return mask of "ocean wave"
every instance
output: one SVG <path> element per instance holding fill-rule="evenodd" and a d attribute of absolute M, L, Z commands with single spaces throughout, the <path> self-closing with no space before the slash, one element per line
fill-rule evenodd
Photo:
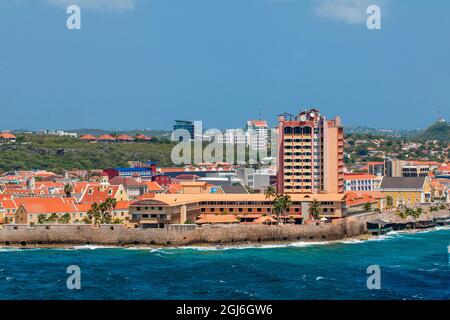
<path fill-rule="evenodd" d="M 122 247 L 116 246 L 111 246 L 93 245 L 81 245 L 79 246 L 75 246 L 68 248 L 61 248 L 59 249 L 74 250 L 88 250 L 105 249 L 117 249 Z"/>
<path fill-rule="evenodd" d="M 28 248 L 6 247 L 0 247 L 0 252 L 28 251 L 29 250 L 87 250 L 110 249 L 130 250 L 149 251 L 152 253 L 156 253 L 173 254 L 175 250 L 215 251 L 237 250 L 260 249 L 296 248 L 303 248 L 313 246 L 318 246 L 342 244 L 362 244 L 373 241 L 384 241 L 394 239 L 401 237 L 406 237 L 412 239 L 407 235 L 412 235 L 446 230 L 450 230 L 450 226 L 444 226 L 423 230 L 410 230 L 392 231 L 384 235 L 372 236 L 366 239 L 355 238 L 351 238 L 329 241 L 302 241 L 286 243 L 251 244 L 241 245 L 219 245 L 179 246 L 165 247 L 143 246 L 126 247 L 118 246 L 96 245 L 84 245 L 63 247 L 47 248 Z"/>

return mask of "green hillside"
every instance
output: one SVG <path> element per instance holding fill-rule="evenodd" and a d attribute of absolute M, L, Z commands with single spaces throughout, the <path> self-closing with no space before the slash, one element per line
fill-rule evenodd
<path fill-rule="evenodd" d="M 428 140 L 437 140 L 446 142 L 450 142 L 450 125 L 448 122 L 442 121 L 437 121 L 423 132 L 417 136 L 421 139 Z"/>
<path fill-rule="evenodd" d="M 65 170 L 82 169 L 101 169 L 110 167 L 127 166 L 127 161 L 131 160 L 138 161 L 144 161 L 149 160 L 156 161 L 158 165 L 165 166 L 171 165 L 170 156 L 173 145 L 169 141 L 156 139 L 148 143 L 113 143 L 111 144 L 82 142 L 74 138 L 45 135 L 17 134 L 18 139 L 16 143 L 12 144 L 0 144 L 0 171 L 39 169 L 44 169 L 60 173 Z"/>

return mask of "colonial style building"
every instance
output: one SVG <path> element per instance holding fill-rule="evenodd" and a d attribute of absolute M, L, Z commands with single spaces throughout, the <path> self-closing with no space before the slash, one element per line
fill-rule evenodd
<path fill-rule="evenodd" d="M 216 215 L 233 214 L 242 222 L 250 222 L 255 220 L 264 216 L 274 216 L 272 211 L 273 207 L 272 201 L 263 194 L 154 194 L 145 199 L 139 200 L 130 205 L 130 223 L 145 228 L 163 228 L 168 224 L 183 224 L 187 222 L 193 223 L 202 215 L 218 214 Z M 292 206 L 281 215 L 287 220 L 300 224 L 310 218 L 309 208 L 312 201 L 317 199 L 322 209 L 322 216 L 329 219 L 337 219 L 343 217 L 345 206 L 344 194 L 291 194 Z"/>
<path fill-rule="evenodd" d="M 410 207 L 425 203 L 431 203 L 432 199 L 432 191 L 430 182 L 427 177 L 384 177 L 381 183 L 380 190 L 386 197 L 392 197 L 394 207 L 401 206 L 406 206 Z"/>

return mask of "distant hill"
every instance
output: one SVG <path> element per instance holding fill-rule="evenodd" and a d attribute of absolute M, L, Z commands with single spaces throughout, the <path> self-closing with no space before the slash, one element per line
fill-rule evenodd
<path fill-rule="evenodd" d="M 417 136 L 421 139 L 430 140 L 437 140 L 446 142 L 450 142 L 450 124 L 447 122 L 443 120 L 439 120 L 432 125 L 424 131 Z"/>
<path fill-rule="evenodd" d="M 118 135 L 123 134 L 134 136 L 141 134 L 160 138 L 161 137 L 170 137 L 170 131 L 162 130 L 137 129 L 131 130 L 113 130 L 93 129 L 77 129 L 73 130 L 66 130 L 69 132 L 74 132 L 78 134 L 79 137 L 83 135 L 88 134 L 96 136 L 100 136 L 106 134 L 114 134 Z"/>
<path fill-rule="evenodd" d="M 384 128 L 374 128 L 358 126 L 345 126 L 343 131 L 347 134 L 370 134 L 378 136 L 393 137 L 407 137 L 416 135 L 419 130 L 396 129 Z"/>

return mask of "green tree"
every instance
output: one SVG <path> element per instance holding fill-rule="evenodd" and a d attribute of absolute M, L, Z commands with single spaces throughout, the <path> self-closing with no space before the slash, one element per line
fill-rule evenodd
<path fill-rule="evenodd" d="M 315 198 L 311 203 L 309 208 L 309 212 L 310 216 L 314 218 L 316 220 L 318 220 L 322 214 L 322 209 L 320 204 Z"/>
<path fill-rule="evenodd" d="M 69 213 L 66 213 L 58 218 L 58 222 L 62 224 L 68 224 L 70 221 L 71 217 Z"/>
<path fill-rule="evenodd" d="M 39 214 L 37 218 L 38 218 L 38 224 L 44 224 L 46 222 L 47 218 L 45 214 Z"/>
<path fill-rule="evenodd" d="M 47 219 L 47 222 L 52 223 L 54 223 L 58 221 L 58 215 L 56 213 L 52 213 Z"/>
<path fill-rule="evenodd" d="M 64 193 L 65 193 L 67 198 L 70 198 L 72 194 L 73 190 L 73 186 L 70 184 L 65 184 L 64 187 Z"/>
<path fill-rule="evenodd" d="M 284 214 L 292 205 L 292 201 L 290 195 L 279 195 L 274 201 L 274 208 L 277 218 L 278 223 L 279 221 L 279 216 Z"/>
<path fill-rule="evenodd" d="M 386 204 L 388 209 L 392 208 L 394 205 L 394 201 L 392 196 L 388 195 L 386 198 Z"/>
<path fill-rule="evenodd" d="M 101 212 L 101 222 L 106 224 L 110 224 L 112 221 L 112 213 L 114 210 L 117 204 L 117 200 L 114 198 L 109 198 L 104 201 L 106 202 L 101 203 L 99 207 Z"/>
<path fill-rule="evenodd" d="M 82 221 L 86 224 L 92 224 L 92 220 L 87 216 L 86 216 L 84 217 L 83 217 Z"/>
<path fill-rule="evenodd" d="M 369 202 L 368 202 L 364 204 L 364 210 L 368 212 L 372 210 L 372 204 Z"/>
<path fill-rule="evenodd" d="M 404 219 L 406 219 L 408 215 L 406 211 L 407 210 L 400 210 L 395 213 L 401 218 Z"/>
<path fill-rule="evenodd" d="M 101 213 L 99 205 L 97 203 L 93 203 L 87 213 L 88 220 L 92 222 L 90 223 L 94 222 L 94 224 L 99 225 L 101 221 Z"/>

